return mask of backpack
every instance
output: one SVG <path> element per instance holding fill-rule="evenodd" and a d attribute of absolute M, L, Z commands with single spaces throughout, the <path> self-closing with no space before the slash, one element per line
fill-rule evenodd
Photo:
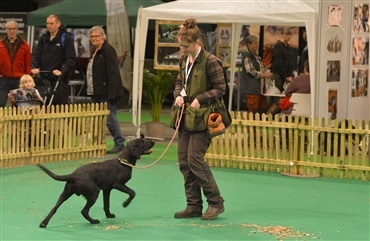
<path fill-rule="evenodd" d="M 72 40 L 73 42 L 74 40 L 74 34 L 70 32 L 69 33 L 65 26 L 61 25 L 63 26 L 60 26 L 60 30 L 62 31 L 61 38 L 61 43 L 63 47 L 65 47 L 66 37 L 67 34 Z"/>

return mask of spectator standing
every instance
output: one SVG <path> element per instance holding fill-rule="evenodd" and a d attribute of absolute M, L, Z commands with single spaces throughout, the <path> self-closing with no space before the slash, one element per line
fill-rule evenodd
<path fill-rule="evenodd" d="M 179 73 L 175 85 L 174 95 L 175 105 L 180 106 L 185 105 L 185 109 L 192 108 L 197 109 L 207 107 L 210 101 L 215 100 L 215 98 L 222 98 L 226 90 L 226 85 L 222 67 L 219 63 L 217 57 L 205 51 L 201 32 L 194 18 L 186 19 L 181 26 L 177 34 L 177 39 L 183 56 L 180 60 L 180 64 Z M 204 220 L 209 220 L 216 219 L 220 213 L 224 212 L 224 201 L 221 195 L 217 184 L 208 164 L 204 160 L 205 154 L 210 144 L 212 138 L 208 136 L 206 128 L 194 131 L 185 128 L 185 118 L 189 117 L 185 114 L 181 120 L 179 129 L 178 150 L 178 160 L 180 171 L 184 178 L 185 193 L 187 205 L 185 209 L 174 214 L 174 218 L 183 218 L 200 217 Z M 208 207 L 205 213 L 202 214 L 203 205 L 202 194 L 202 190 L 207 199 Z"/>
<path fill-rule="evenodd" d="M 240 89 L 242 94 L 242 98 L 246 98 L 246 102 L 247 106 L 249 112 L 253 112 L 264 113 L 267 108 L 267 98 L 263 95 L 264 87 L 264 78 L 271 78 L 273 75 L 273 73 L 267 71 L 263 64 L 261 57 L 258 55 L 259 43 L 259 38 L 254 35 L 249 35 L 245 40 L 245 42 L 247 49 L 242 58 L 243 62 L 242 69 L 240 84 Z"/>
<path fill-rule="evenodd" d="M 116 116 L 118 99 L 124 94 L 124 88 L 122 84 L 118 63 L 116 51 L 107 41 L 104 29 L 98 26 L 95 26 L 90 29 L 90 41 L 92 45 L 92 49 L 90 59 L 87 68 L 87 95 L 91 95 L 93 103 L 107 102 L 110 113 L 107 119 L 107 126 L 114 140 L 114 147 L 106 153 L 111 154 L 118 153 L 123 150 L 124 146 L 125 138 L 122 133 Z"/>
<path fill-rule="evenodd" d="M 6 22 L 5 27 L 6 32 L 7 36 L 0 42 L 0 106 L 4 108 L 6 105 L 9 91 L 13 89 L 17 89 L 19 84 L 19 78 L 25 74 L 30 74 L 31 72 L 30 63 L 31 65 L 31 54 L 29 44 L 18 36 L 18 22 L 11 20 Z"/>
<path fill-rule="evenodd" d="M 271 70 L 275 75 L 271 78 L 275 81 L 275 85 L 281 92 L 285 89 L 283 87 L 285 82 L 290 82 L 293 80 L 294 72 L 296 68 L 297 63 L 296 63 L 293 51 L 290 47 L 288 43 L 290 41 L 291 35 L 290 29 L 287 27 L 283 28 L 282 35 L 281 39 L 277 41 L 273 48 L 272 64 Z"/>
<path fill-rule="evenodd" d="M 40 71 L 49 71 L 53 74 L 47 75 L 41 74 L 41 77 L 46 79 L 51 82 L 51 87 L 53 90 L 60 75 L 61 77 L 57 89 L 52 102 L 53 105 L 61 105 L 68 104 L 69 91 L 68 80 L 71 74 L 71 71 L 75 68 L 76 62 L 76 54 L 73 37 L 64 30 L 61 26 L 61 22 L 59 16 L 55 14 L 50 14 L 46 20 L 46 24 L 48 32 L 40 36 L 38 43 L 32 54 L 31 71 L 34 75 L 40 74 Z"/>

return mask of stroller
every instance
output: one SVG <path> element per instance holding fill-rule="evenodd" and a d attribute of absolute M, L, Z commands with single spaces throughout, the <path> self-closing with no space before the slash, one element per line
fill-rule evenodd
<path fill-rule="evenodd" d="M 52 74 L 52 71 L 40 71 L 39 75 L 34 77 L 35 87 L 43 99 L 43 102 L 38 99 L 34 89 L 19 89 L 11 90 L 10 92 L 12 95 L 14 100 L 13 107 L 28 107 L 32 108 L 36 106 L 40 106 L 46 105 L 47 102 L 49 107 L 51 105 L 56 91 L 58 87 L 61 76 L 57 77 Z M 57 80 L 53 90 L 51 84 L 49 80 L 53 80 Z"/>
<path fill-rule="evenodd" d="M 40 71 L 40 75 L 34 78 L 35 83 L 35 87 L 39 92 L 41 96 L 43 99 L 43 103 L 45 106 L 47 102 L 49 107 L 51 105 L 54 98 L 54 94 L 56 93 L 58 86 L 62 76 L 57 77 L 53 75 L 52 71 Z M 53 90 L 52 86 L 49 80 L 54 80 L 57 82 L 56 83 Z M 47 101 L 50 99 L 49 103 Z"/>
<path fill-rule="evenodd" d="M 61 76 L 57 77 L 53 75 L 51 71 L 40 71 L 40 75 L 34 77 L 35 86 L 34 89 L 24 89 L 22 88 L 13 90 L 12 89 L 10 93 L 12 94 L 14 100 L 13 105 L 15 107 L 25 107 L 30 109 L 32 114 L 34 107 L 42 106 L 48 104 L 48 106 L 51 105 L 56 91 L 58 87 Z M 36 145 L 46 146 L 49 142 L 47 131 L 45 126 L 36 126 L 37 130 L 31 127 L 33 122 L 30 119 L 29 128 L 26 132 L 25 136 L 28 136 L 28 146 Z M 55 79 L 56 81 L 55 85 L 53 90 L 50 81 L 51 80 Z M 37 90 L 43 99 L 42 102 L 37 94 Z M 35 139 L 35 135 L 41 138 L 39 139 Z"/>

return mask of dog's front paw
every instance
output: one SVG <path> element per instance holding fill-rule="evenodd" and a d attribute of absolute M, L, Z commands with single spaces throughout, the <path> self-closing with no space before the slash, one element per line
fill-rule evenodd
<path fill-rule="evenodd" d="M 123 206 L 124 208 L 128 206 L 131 202 L 131 200 L 125 200 L 127 201 L 123 202 Z"/>
<path fill-rule="evenodd" d="M 113 214 L 107 214 L 106 217 L 109 218 L 115 218 L 115 215 Z"/>

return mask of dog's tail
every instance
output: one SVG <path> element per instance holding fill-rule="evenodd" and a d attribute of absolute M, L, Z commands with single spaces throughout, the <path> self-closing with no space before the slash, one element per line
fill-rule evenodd
<path fill-rule="evenodd" d="M 40 164 L 35 164 L 51 177 L 55 180 L 60 181 L 69 181 L 70 179 L 70 175 L 56 175 L 56 174 L 52 172 L 48 169 Z"/>

